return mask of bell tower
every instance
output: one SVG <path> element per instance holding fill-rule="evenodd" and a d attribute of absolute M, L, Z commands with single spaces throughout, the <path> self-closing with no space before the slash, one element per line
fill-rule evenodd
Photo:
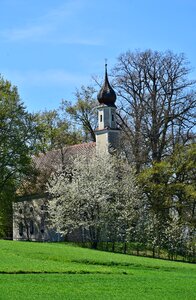
<path fill-rule="evenodd" d="M 115 103 L 116 99 L 116 94 L 110 84 L 108 79 L 107 68 L 107 64 L 105 64 L 105 77 L 103 85 L 100 91 L 97 96 L 99 102 L 99 106 L 97 107 L 98 113 L 98 127 L 95 131 L 96 139 L 96 150 L 98 153 L 107 152 L 111 152 L 115 150 L 118 150 L 119 146 L 119 136 L 120 130 L 117 126 L 116 119 L 116 107 Z"/>

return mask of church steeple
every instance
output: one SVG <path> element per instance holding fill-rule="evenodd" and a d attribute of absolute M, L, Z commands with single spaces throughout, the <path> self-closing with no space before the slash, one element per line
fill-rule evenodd
<path fill-rule="evenodd" d="M 116 97 L 116 93 L 115 92 L 111 86 L 108 79 L 107 68 L 107 64 L 105 64 L 105 79 L 102 87 L 100 91 L 97 96 L 97 98 L 100 104 L 103 104 L 109 106 L 115 106 Z"/>
<path fill-rule="evenodd" d="M 119 128 L 117 127 L 116 118 L 116 104 L 115 106 L 116 98 L 116 94 L 112 87 L 111 86 L 108 79 L 107 68 L 107 64 L 105 64 L 105 76 L 103 86 L 102 86 L 100 91 L 97 96 L 97 98 L 99 102 L 99 106 L 97 107 L 98 113 L 98 127 L 96 131 L 95 130 L 96 138 L 96 148 L 98 153 L 110 152 L 112 148 L 113 150 L 119 148 Z"/>

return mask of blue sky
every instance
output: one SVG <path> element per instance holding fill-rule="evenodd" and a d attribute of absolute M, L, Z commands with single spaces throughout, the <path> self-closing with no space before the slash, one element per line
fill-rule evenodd
<path fill-rule="evenodd" d="M 196 0 L 190 0 L 99 0 L 0 0 L 0 74 L 17 86 L 22 100 L 29 111 L 36 111 L 57 108 L 63 98 L 74 102 L 74 90 L 82 85 L 86 85 L 92 82 L 91 76 L 96 75 L 102 78 L 104 70 L 104 59 L 108 58 L 108 68 L 112 68 L 120 54 L 129 50 L 139 49 L 144 50 L 149 48 L 160 51 L 171 50 L 176 53 L 185 53 L 193 68 L 191 76 L 196 78 Z"/>

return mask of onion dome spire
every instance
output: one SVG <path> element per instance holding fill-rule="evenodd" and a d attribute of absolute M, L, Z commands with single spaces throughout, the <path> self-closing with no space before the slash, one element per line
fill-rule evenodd
<path fill-rule="evenodd" d="M 109 106 L 115 106 L 116 97 L 116 93 L 115 92 L 111 86 L 108 79 L 107 70 L 107 62 L 105 65 L 105 79 L 102 87 L 100 91 L 97 96 L 97 98 L 100 104 L 103 104 Z"/>

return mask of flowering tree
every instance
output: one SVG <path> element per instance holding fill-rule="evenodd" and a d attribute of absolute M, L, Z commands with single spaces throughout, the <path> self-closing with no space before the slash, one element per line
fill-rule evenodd
<path fill-rule="evenodd" d="M 134 173 L 134 169 L 125 161 L 119 157 L 105 153 L 102 157 L 94 155 L 90 157 L 86 156 L 76 157 L 68 167 L 58 173 L 53 174 L 48 186 L 48 190 L 52 198 L 49 202 L 49 213 L 51 217 L 51 224 L 64 236 L 75 231 L 82 230 L 84 240 L 92 242 L 93 247 L 96 247 L 98 241 L 117 241 L 115 240 L 125 241 L 129 239 L 132 233 L 133 223 L 137 222 L 141 206 L 139 198 L 139 189 L 137 185 Z"/>

